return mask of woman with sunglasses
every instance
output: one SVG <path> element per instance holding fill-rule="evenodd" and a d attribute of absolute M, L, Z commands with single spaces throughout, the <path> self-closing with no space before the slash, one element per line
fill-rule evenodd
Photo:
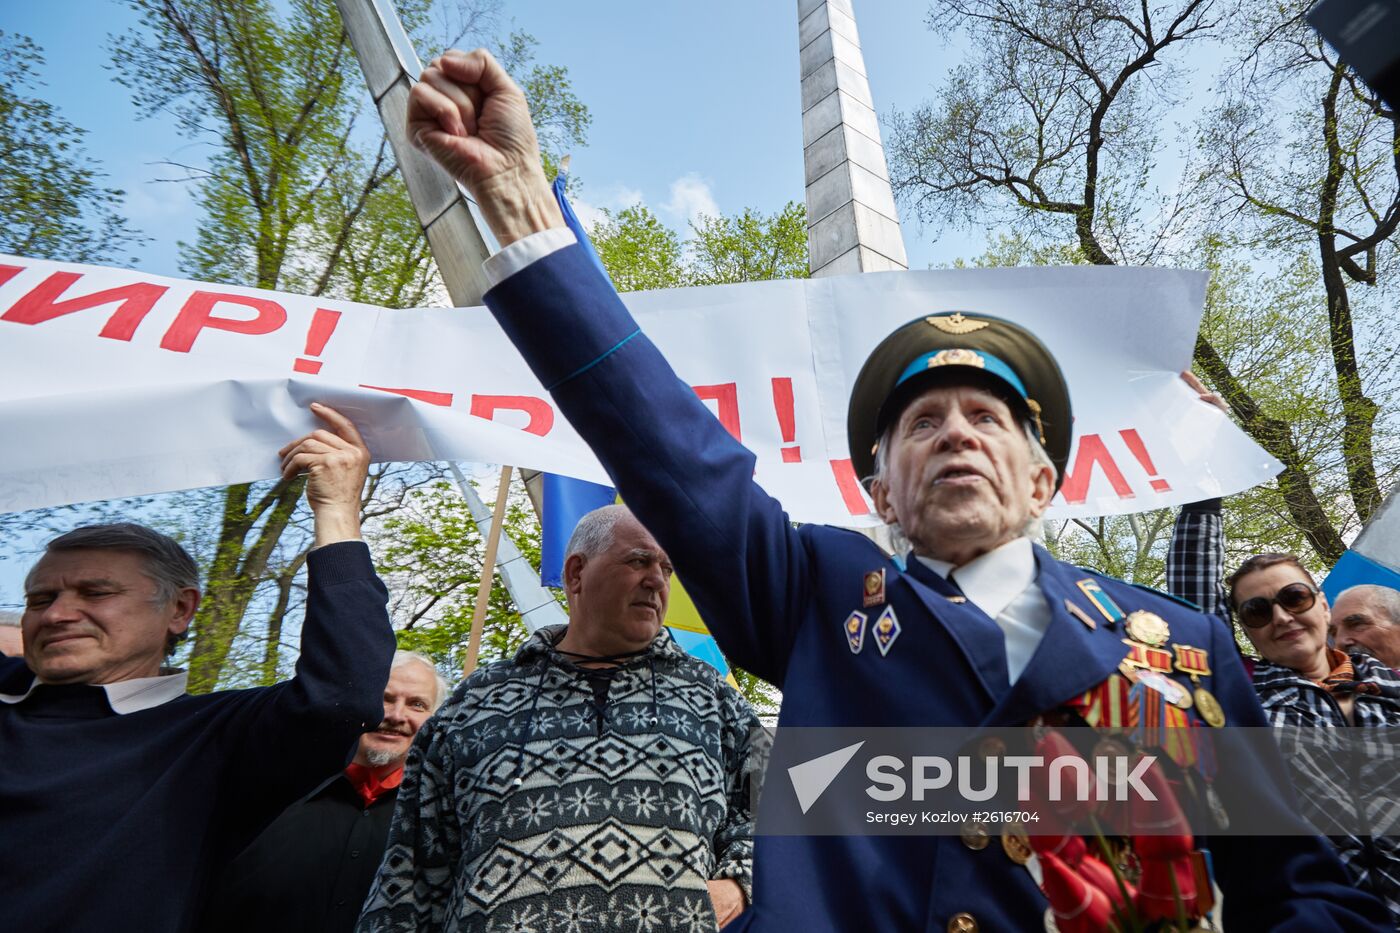
<path fill-rule="evenodd" d="M 1249 558 L 1227 581 L 1229 603 L 1244 632 L 1262 659 L 1254 664 L 1254 687 L 1270 723 L 1281 728 L 1279 736 L 1304 816 L 1329 835 L 1357 885 L 1385 901 L 1395 922 L 1400 926 L 1400 837 L 1368 834 L 1370 830 L 1391 828 L 1395 818 L 1384 802 L 1400 799 L 1400 768 L 1393 754 L 1382 754 L 1395 745 L 1394 740 L 1369 743 L 1363 755 L 1361 742 L 1342 742 L 1318 729 L 1400 727 L 1400 675 L 1370 656 L 1359 653 L 1349 655 L 1328 645 L 1329 610 L 1327 600 L 1296 556 L 1285 554 L 1262 554 Z M 1377 818 L 1390 820 L 1378 826 Z"/>

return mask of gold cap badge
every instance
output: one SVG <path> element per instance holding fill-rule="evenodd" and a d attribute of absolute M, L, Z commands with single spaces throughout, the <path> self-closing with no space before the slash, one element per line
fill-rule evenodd
<path fill-rule="evenodd" d="M 977 331 L 989 326 L 990 322 L 968 319 L 960 312 L 956 312 L 950 315 L 925 317 L 926 322 L 945 333 L 961 335 Z"/>
<path fill-rule="evenodd" d="M 967 366 L 977 368 L 985 368 L 985 361 L 981 355 L 974 351 L 961 348 L 949 348 L 941 351 L 929 358 L 925 367 L 929 369 L 950 365 Z"/>

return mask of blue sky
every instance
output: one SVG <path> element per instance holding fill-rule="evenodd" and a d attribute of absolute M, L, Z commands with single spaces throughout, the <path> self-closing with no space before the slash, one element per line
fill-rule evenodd
<path fill-rule="evenodd" d="M 574 153 L 573 172 L 582 180 L 585 206 L 617 208 L 640 199 L 679 230 L 698 209 L 775 211 L 790 200 L 803 200 L 796 1 L 679 3 L 674 0 L 598 0 L 590 3 L 553 0 L 512 0 L 505 6 L 514 26 L 537 36 L 539 61 L 567 66 L 576 91 L 594 115 L 588 146 Z M 87 151 L 104 165 L 112 184 L 128 192 L 126 213 L 153 241 L 139 252 L 138 265 L 145 271 L 179 276 L 177 241 L 192 238 L 195 218 L 187 187 L 153 180 L 180 175 L 161 161 L 202 162 L 208 150 L 181 137 L 167 119 L 139 119 L 126 90 L 115 82 L 106 41 L 136 22 L 126 4 L 91 0 L 47 0 L 9 7 L 0 18 L 0 29 L 28 34 L 45 49 L 42 96 L 59 106 L 66 119 L 88 130 Z M 927 0 L 856 0 L 856 14 L 877 111 L 909 109 L 928 96 L 958 55 L 924 27 Z M 980 252 L 981 238 L 955 235 L 943 242 L 908 219 L 903 226 L 911 267 L 919 268 Z"/>
<path fill-rule="evenodd" d="M 568 67 L 576 94 L 591 108 L 589 145 L 574 152 L 573 173 L 582 180 L 581 207 L 619 208 L 640 199 L 680 231 L 696 210 L 737 211 L 750 206 L 769 213 L 804 198 L 796 3 L 717 0 L 700 5 L 664 0 L 597 0 L 591 3 L 550 0 L 509 0 L 503 29 L 521 28 L 538 38 L 537 60 Z M 88 131 L 84 148 L 109 173 L 108 183 L 127 191 L 125 214 L 151 241 L 138 251 L 135 266 L 148 272 L 179 277 L 178 241 L 193 239 L 196 217 L 189 186 L 156 181 L 183 174 L 162 162 L 202 163 L 210 149 L 181 137 L 168 118 L 140 119 L 127 90 L 115 81 L 107 44 L 138 21 L 127 5 L 116 0 L 46 0 L 8 5 L 0 16 L 0 30 L 27 34 L 42 47 L 46 58 L 37 95 L 56 104 L 64 118 Z M 856 14 L 877 111 L 919 104 L 952 63 L 953 52 L 923 26 L 927 0 L 856 0 Z M 907 221 L 904 234 L 912 268 L 979 253 L 982 241 L 961 236 L 941 245 Z M 17 608 L 22 601 L 20 579 L 35 553 L 0 562 L 0 607 Z"/>

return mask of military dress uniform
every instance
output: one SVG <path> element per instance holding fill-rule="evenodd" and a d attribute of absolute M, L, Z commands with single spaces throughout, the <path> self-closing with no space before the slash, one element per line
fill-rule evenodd
<path fill-rule="evenodd" d="M 861 534 L 816 524 L 794 529 L 780 505 L 752 481 L 756 458 L 725 431 L 637 326 L 612 288 L 568 232 L 552 230 L 515 243 L 495 261 L 510 272 L 486 294 L 486 304 L 570 421 L 595 451 L 633 511 L 665 548 L 728 659 L 781 688 L 784 699 L 778 725 L 874 727 L 1018 725 L 1089 694 L 1124 671 L 1127 614 L 1148 611 L 1170 628 L 1170 644 L 1193 646 L 1209 655 L 1209 673 L 1192 678 L 1173 666 L 1167 679 L 1208 691 L 1232 726 L 1266 724 L 1221 621 L 1159 595 L 1064 564 L 1035 546 L 1036 582 L 1051 612 L 1047 629 L 1024 671 L 1011 682 L 1001 628 L 951 584 L 916 560 L 893 560 Z M 811 933 L 830 931 L 1042 930 L 1048 902 L 1027 871 L 1000 846 L 954 836 L 765 837 L 756 839 L 754 902 L 732 929 Z M 1373 929 L 1385 914 L 1378 903 L 1349 887 L 1340 866 L 1322 842 L 1305 836 L 1264 839 L 1220 838 L 1213 847 L 1215 875 L 1224 892 L 1227 928 L 1290 930 Z M 929 327 L 937 336 L 880 364 L 881 385 L 858 382 L 851 411 L 877 408 L 901 386 L 906 362 L 922 357 L 925 368 L 944 349 L 969 349 L 1011 369 L 1039 410 L 1038 428 L 1059 468 L 1069 450 L 1068 398 L 1054 412 L 1042 359 L 1027 361 L 1012 330 L 1001 344 Z M 1289 785 L 1277 755 L 1241 765 L 1252 770 L 1253 805 L 1292 822 Z M 869 471 L 874 422 L 852 425 L 853 458 L 861 475 Z M 1096 589 L 1124 617 L 1110 621 L 1090 596 Z M 876 594 L 866 590 L 872 573 L 883 582 Z"/>

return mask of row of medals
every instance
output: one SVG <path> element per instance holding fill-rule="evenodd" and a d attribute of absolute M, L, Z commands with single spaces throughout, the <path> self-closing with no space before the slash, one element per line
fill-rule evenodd
<path fill-rule="evenodd" d="M 1198 666 L 1185 660 L 1195 656 L 1188 652 L 1176 651 L 1176 668 L 1191 677 L 1194 689 L 1189 691 L 1163 672 L 1135 660 L 1136 650 L 1120 663 L 1119 672 L 1132 685 L 1144 679 L 1148 687 L 1161 693 L 1169 703 L 1185 711 L 1194 707 L 1203 721 L 1215 729 L 1226 725 L 1225 713 L 1215 697 L 1198 679 L 1210 675 L 1205 651 L 1197 648 L 1201 661 Z M 1170 630 L 1167 622 L 1155 613 L 1139 610 L 1128 614 L 1124 622 L 1128 644 L 1161 650 L 1170 641 Z M 1004 824 L 1000 834 L 1003 851 L 1010 860 L 1019 865 L 1026 866 L 1034 855 L 1024 823 L 1016 821 Z M 1106 840 L 1116 866 L 1126 879 L 1135 884 L 1140 876 L 1140 864 L 1128 840 L 1116 837 Z M 969 849 L 982 850 L 990 844 L 990 835 L 984 823 L 970 822 L 961 829 L 961 840 Z M 1095 757 L 1115 757 L 1127 755 L 1129 750 L 1117 738 L 1105 737 L 1098 742 L 1092 752 Z M 1227 814 L 1213 787 L 1204 781 L 1205 801 L 1222 830 L 1229 824 Z M 978 749 L 982 757 L 1005 754 L 1005 744 L 1000 738 L 988 737 Z M 1057 930 L 1052 909 L 1047 908 L 1044 916 L 1046 931 L 1053 933 Z M 1038 730 L 1044 727 L 1038 722 L 1031 727 Z"/>

